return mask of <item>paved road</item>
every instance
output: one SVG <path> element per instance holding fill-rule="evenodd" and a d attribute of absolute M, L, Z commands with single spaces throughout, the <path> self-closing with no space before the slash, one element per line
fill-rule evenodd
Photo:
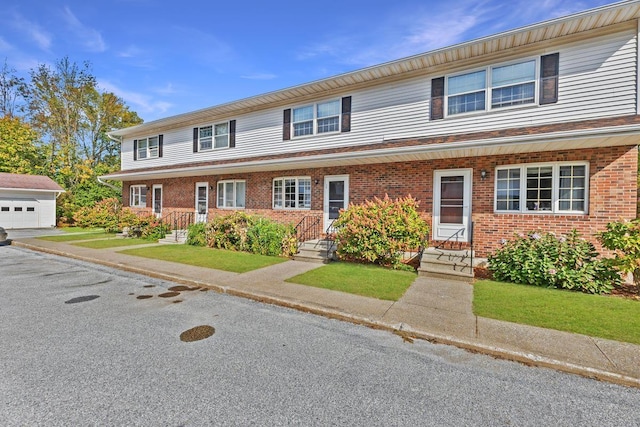
<path fill-rule="evenodd" d="M 158 297 L 174 284 L 14 247 L 0 247 L 0 426 L 139 425 L 368 425 L 560 425 L 627 426 L 640 425 L 640 391 L 543 369 L 529 367 L 426 342 L 407 343 L 393 334 L 210 292 L 189 291 L 172 298 Z M 216 334 L 196 342 L 181 342 L 180 333 L 198 325 L 213 325 Z M 148 299 L 136 299 L 142 295 L 153 295 Z"/>

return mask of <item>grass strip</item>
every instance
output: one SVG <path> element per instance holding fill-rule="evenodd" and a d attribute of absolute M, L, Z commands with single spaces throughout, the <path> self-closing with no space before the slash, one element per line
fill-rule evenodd
<path fill-rule="evenodd" d="M 286 280 L 288 282 L 349 293 L 384 300 L 397 301 L 405 292 L 417 276 L 415 272 L 392 270 L 377 266 L 340 262 L 335 262 L 293 277 Z"/>
<path fill-rule="evenodd" d="M 484 280 L 474 283 L 474 293 L 473 310 L 476 315 L 511 322 L 576 333 L 619 341 L 640 344 L 640 302 L 613 296 L 594 295 L 577 292 Z"/>
<path fill-rule="evenodd" d="M 84 240 L 94 240 L 112 238 L 116 235 L 113 233 L 108 234 L 101 231 L 102 232 L 82 233 L 74 233 L 58 235 L 37 237 L 42 240 L 57 242 L 66 242 Z"/>
<path fill-rule="evenodd" d="M 265 267 L 287 261 L 287 259 L 276 257 L 253 254 L 245 252 L 240 252 L 185 245 L 163 245 L 154 247 L 128 249 L 118 252 L 124 254 L 169 261 L 190 265 L 239 273 L 242 273 Z"/>
<path fill-rule="evenodd" d="M 103 228 L 85 228 L 75 226 L 71 227 L 61 227 L 57 229 L 66 233 L 78 233 L 97 232 L 101 232 L 105 233 Z"/>
<path fill-rule="evenodd" d="M 97 240 L 93 240 L 81 242 L 71 243 L 75 246 L 77 246 L 95 249 L 104 249 L 118 247 L 130 246 L 146 244 L 155 243 L 158 241 L 154 240 L 150 240 L 134 238 L 114 238 L 116 239 Z"/>

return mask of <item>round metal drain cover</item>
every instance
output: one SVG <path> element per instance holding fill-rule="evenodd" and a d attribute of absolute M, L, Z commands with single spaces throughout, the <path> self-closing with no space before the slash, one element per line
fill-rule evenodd
<path fill-rule="evenodd" d="M 184 342 L 190 342 L 202 340 L 207 338 L 211 336 L 215 333 L 215 329 L 211 326 L 207 325 L 200 325 L 185 331 L 180 334 L 180 340 Z"/>
<path fill-rule="evenodd" d="M 84 302 L 93 300 L 99 298 L 99 296 L 97 295 L 87 295 L 89 296 L 84 296 L 73 298 L 67 301 L 65 301 L 65 304 L 70 304 Z"/>

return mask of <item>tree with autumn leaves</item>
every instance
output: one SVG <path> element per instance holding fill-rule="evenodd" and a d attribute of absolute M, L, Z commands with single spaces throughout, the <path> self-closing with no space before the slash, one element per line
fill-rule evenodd
<path fill-rule="evenodd" d="M 17 77 L 15 71 L 8 68 L 6 63 L 0 71 L 0 172 L 48 175 L 68 191 L 59 200 L 58 214 L 63 220 L 71 218 L 78 208 L 91 205 L 107 197 L 120 197 L 117 191 L 97 183 L 97 176 L 119 170 L 120 166 L 120 146 L 108 137 L 107 132 L 141 123 L 142 119 L 125 104 L 123 100 L 112 93 L 100 91 L 88 63 L 80 65 L 64 57 L 52 67 L 42 64 L 31 70 L 29 80 Z"/>

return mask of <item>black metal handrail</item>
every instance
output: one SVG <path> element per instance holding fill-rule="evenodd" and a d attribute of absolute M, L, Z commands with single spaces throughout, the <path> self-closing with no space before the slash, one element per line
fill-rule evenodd
<path fill-rule="evenodd" d="M 337 232 L 337 228 L 333 225 L 335 221 L 335 219 L 331 220 L 326 230 L 325 231 L 325 238 L 327 241 L 327 246 L 325 259 L 329 259 L 329 258 L 331 251 L 335 245 L 335 235 Z"/>
<path fill-rule="evenodd" d="M 184 235 L 189 225 L 193 224 L 195 216 L 194 212 L 184 212 L 174 211 L 165 216 L 161 219 L 161 223 L 167 226 L 170 231 L 175 231 L 174 236 L 176 242 L 180 236 L 178 234 L 179 231 L 183 232 L 180 234 Z"/>
<path fill-rule="evenodd" d="M 461 234 L 465 231 L 466 227 L 462 227 L 450 236 L 445 240 L 435 247 L 435 249 L 439 249 L 443 248 L 445 244 L 449 242 L 455 237 L 455 242 L 460 244 L 459 239 Z"/>
<path fill-rule="evenodd" d="M 306 216 L 295 226 L 296 240 L 298 241 L 298 245 L 303 242 L 320 238 L 320 226 L 321 218 L 316 216 Z"/>

